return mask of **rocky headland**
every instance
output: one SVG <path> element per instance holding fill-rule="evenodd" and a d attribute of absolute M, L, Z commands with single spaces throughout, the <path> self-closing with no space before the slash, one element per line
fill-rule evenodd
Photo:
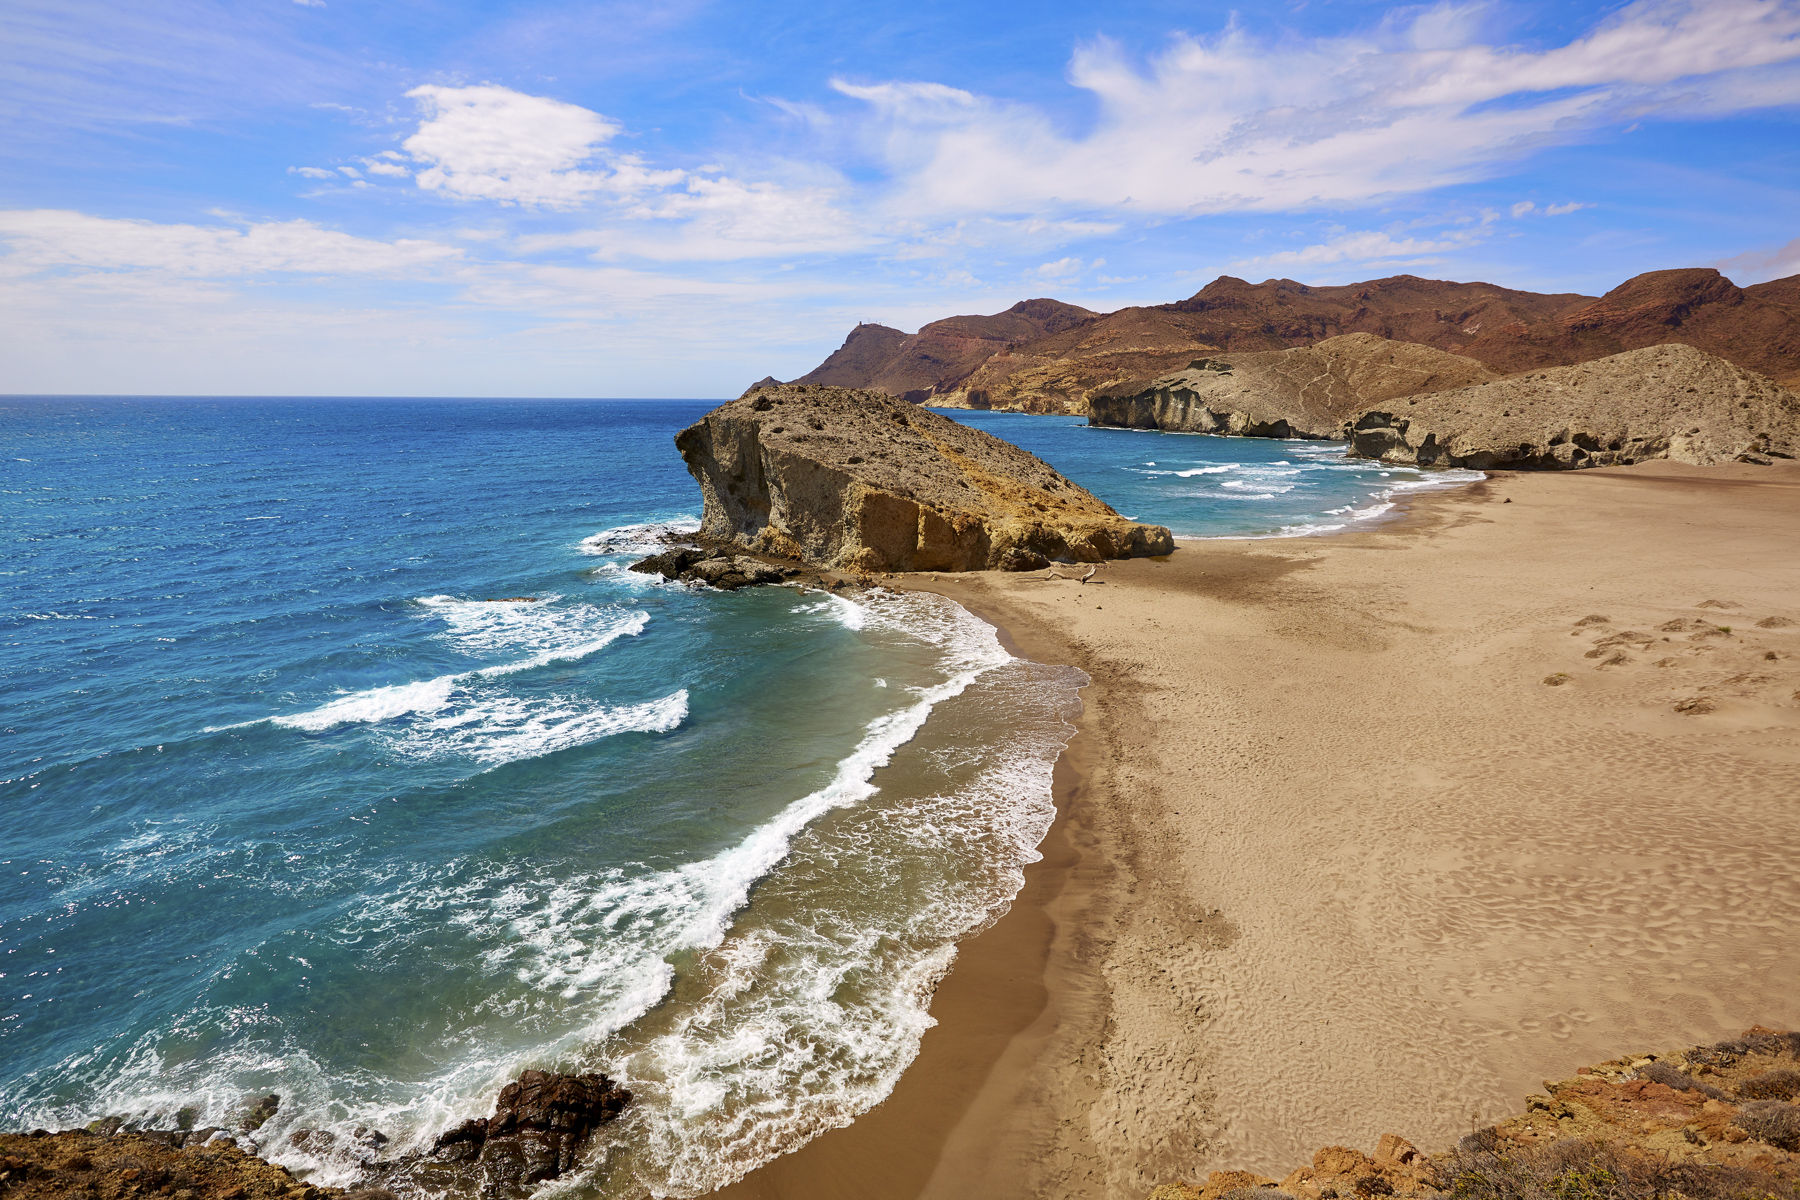
<path fill-rule="evenodd" d="M 1174 546 L 1168 529 L 1125 520 L 1096 497 L 1018 447 L 883 393 L 813 385 L 754 389 L 715 410 L 676 436 L 676 444 L 703 495 L 704 511 L 693 564 L 649 566 L 669 577 L 686 577 L 689 566 L 715 560 L 721 572 L 756 573 L 753 564 L 726 560 L 784 561 L 836 572 L 1030 570 L 1057 560 L 1079 562 L 1167 554 Z"/>
<path fill-rule="evenodd" d="M 1771 457 L 1792 458 L 1800 448 L 1800 398 L 1768 379 L 1693 347 L 1675 344 L 1630 351 L 1593 362 L 1412 396 L 1362 413 L 1347 426 L 1352 454 L 1386 462 L 1475 469 L 1570 468 L 1623 465 L 1663 458 L 1702 466 L 1732 460 L 1767 463 Z"/>
<path fill-rule="evenodd" d="M 1146 381 L 1134 381 L 1096 390 L 1088 399 L 1089 420 L 1092 425 L 1245 436 L 1320 438 L 1341 437 L 1347 422 L 1373 405 L 1400 398 L 1487 382 L 1497 378 L 1493 372 L 1470 358 L 1424 346 L 1360 333 L 1332 337 L 1309 347 L 1197 358 L 1180 370 Z"/>
<path fill-rule="evenodd" d="M 541 1184 L 558 1179 L 576 1168 L 594 1132 L 620 1116 L 632 1095 L 601 1074 L 561 1074 L 529 1069 L 500 1091 L 492 1116 L 465 1121 L 423 1150 L 391 1157 L 388 1138 L 378 1131 L 360 1128 L 345 1136 L 322 1129 L 297 1129 L 279 1138 L 311 1159 L 351 1164 L 359 1179 L 352 1188 L 318 1186 L 259 1155 L 278 1149 L 263 1134 L 281 1107 L 281 1096 L 250 1097 L 230 1128 L 193 1126 L 185 1109 L 175 1130 L 136 1128 L 120 1117 L 107 1117 L 79 1130 L 0 1134 L 0 1195 L 12 1200 L 131 1200 L 161 1197 L 176 1200 L 395 1200 L 396 1195 L 479 1196 L 486 1200 L 520 1200 Z"/>
<path fill-rule="evenodd" d="M 1645 1200 L 1676 1195 L 1693 1199 L 1791 1200 L 1800 1190 L 1800 1034 L 1753 1028 L 1738 1038 L 1673 1054 L 1630 1055 L 1580 1069 L 1573 1078 L 1544 1082 L 1545 1093 L 1528 1096 L 1523 1114 L 1473 1130 L 1449 1151 L 1426 1155 L 1397 1134 L 1383 1135 L 1372 1156 L 1347 1146 L 1325 1146 L 1281 1180 L 1242 1170 L 1214 1171 L 1202 1182 L 1170 1182 L 1153 1188 L 1147 1200 L 1349 1200 L 1353 1197 L 1455 1197 L 1459 1200 L 1601 1200 Z"/>

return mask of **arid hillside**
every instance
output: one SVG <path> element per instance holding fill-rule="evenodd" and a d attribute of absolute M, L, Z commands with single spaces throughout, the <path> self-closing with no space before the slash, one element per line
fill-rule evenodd
<path fill-rule="evenodd" d="M 1629 350 L 1674 342 L 1688 344 L 1790 386 L 1800 381 L 1800 276 L 1741 288 L 1709 267 L 1640 274 L 1599 298 L 1571 293 L 1546 294 L 1405 275 L 1347 285 L 1316 288 L 1283 278 L 1256 283 L 1222 276 L 1186 300 L 1099 315 L 1053 301 L 1032 300 L 993 317 L 949 318 L 909 335 L 881 326 L 859 325 L 841 349 L 801 381 L 871 389 L 917 401 L 969 407 L 1084 412 L 1088 394 L 1097 389 L 1178 370 L 1197 353 L 1276 350 L 1309 345 L 1346 333 L 1366 333 L 1464 355 L 1503 375 L 1587 362 Z"/>

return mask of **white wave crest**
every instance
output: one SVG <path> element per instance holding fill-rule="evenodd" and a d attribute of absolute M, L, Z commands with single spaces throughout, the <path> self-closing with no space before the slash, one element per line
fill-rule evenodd
<path fill-rule="evenodd" d="M 540 700 L 500 695 L 460 711 L 413 724 L 392 743 L 401 752 L 420 759 L 459 754 L 491 766 L 542 756 L 628 732 L 665 732 L 678 728 L 688 715 L 688 692 L 684 689 L 661 699 L 633 705 L 595 707 L 565 695 Z"/>
<path fill-rule="evenodd" d="M 671 520 L 629 524 L 601 531 L 582 540 L 578 545 L 582 554 L 593 556 L 653 553 L 672 540 L 697 533 L 701 523 L 697 517 L 683 516 Z"/>

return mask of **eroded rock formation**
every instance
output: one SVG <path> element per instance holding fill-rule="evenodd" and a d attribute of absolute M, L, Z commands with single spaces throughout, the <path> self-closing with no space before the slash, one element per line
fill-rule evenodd
<path fill-rule="evenodd" d="M 881 393 L 791 384 L 748 392 L 677 435 L 676 443 L 704 496 L 701 541 L 835 570 L 870 571 L 1032 569 L 1057 559 L 1082 562 L 1167 553 L 1174 547 L 1168 529 L 1129 521 L 1029 453 L 979 431 Z"/>
<path fill-rule="evenodd" d="M 1306 348 L 1201 357 L 1178 371 L 1147 381 L 1135 381 L 1096 391 L 1088 399 L 1090 423 L 1096 425 L 1245 436 L 1323 438 L 1341 436 L 1346 420 L 1373 404 L 1430 391 L 1461 387 L 1494 379 L 1494 373 L 1472 359 L 1423 346 L 1359 333 L 1330 338 Z"/>
<path fill-rule="evenodd" d="M 1519 375 L 1473 386 L 1416 396 L 1362 413 L 1352 422 L 1349 435 L 1353 454 L 1392 463 L 1475 468 L 1572 468 L 1620 465 L 1660 458 L 1701 465 L 1733 460 L 1766 461 L 1771 456 L 1792 458 L 1800 446 L 1800 399 L 1766 378 L 1686 345 L 1665 345 L 1622 353 L 1591 363 Z"/>

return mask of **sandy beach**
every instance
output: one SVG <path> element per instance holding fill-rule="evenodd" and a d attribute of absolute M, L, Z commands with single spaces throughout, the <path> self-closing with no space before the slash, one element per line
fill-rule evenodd
<path fill-rule="evenodd" d="M 1683 1045 L 1800 1019 L 1800 592 L 1800 467 L 1651 465 L 1565 474 L 1518 474 L 1413 500 L 1405 514 L 1370 529 L 1311 539 L 1183 542 L 1173 557 L 1112 563 L 1087 584 L 1032 575 L 909 576 L 997 623 L 1025 656 L 1079 666 L 1092 677 L 1078 734 L 1058 770 L 1059 819 L 1011 912 L 963 949 L 932 1008 L 939 1021 L 889 1101 L 722 1193 L 740 1197 L 1126 1197 L 1226 1166 L 1283 1174 L 1330 1142 L 1370 1149 L 1389 1130 L 1432 1150 L 1520 1105 L 1542 1080 L 1629 1050 Z"/>

